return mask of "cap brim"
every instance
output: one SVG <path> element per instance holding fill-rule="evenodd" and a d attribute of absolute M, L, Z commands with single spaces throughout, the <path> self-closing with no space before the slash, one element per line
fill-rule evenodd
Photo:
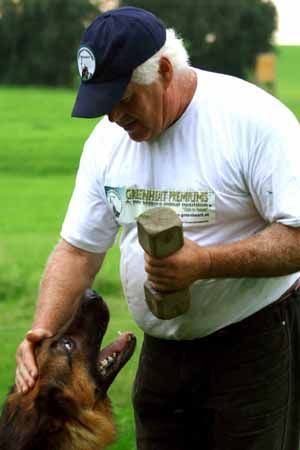
<path fill-rule="evenodd" d="M 72 113 L 72 117 L 92 118 L 99 117 L 110 112 L 113 108 L 121 99 L 131 78 L 131 74 L 128 77 L 112 81 L 97 83 L 85 82 L 81 82 L 78 93 Z"/>

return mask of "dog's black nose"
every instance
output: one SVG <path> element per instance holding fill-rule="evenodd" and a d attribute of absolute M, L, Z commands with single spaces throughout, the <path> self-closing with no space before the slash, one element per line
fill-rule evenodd
<path fill-rule="evenodd" d="M 84 298 L 88 301 L 94 302 L 95 301 L 103 301 L 102 297 L 98 295 L 96 291 L 92 289 L 86 289 L 84 293 Z"/>
<path fill-rule="evenodd" d="M 83 310 L 89 309 L 101 311 L 101 315 L 107 319 L 107 321 L 109 317 L 109 313 L 108 308 L 104 300 L 95 290 L 91 289 L 86 289 L 82 297 L 82 306 Z"/>

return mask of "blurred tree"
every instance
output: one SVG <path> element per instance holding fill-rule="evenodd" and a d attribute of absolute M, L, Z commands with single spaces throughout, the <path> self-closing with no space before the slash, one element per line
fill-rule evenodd
<path fill-rule="evenodd" d="M 247 78 L 250 70 L 254 69 L 256 54 L 273 50 L 272 37 L 277 25 L 277 16 L 276 9 L 271 0 L 143 0 L 123 0 L 122 4 L 140 7 L 151 11 L 163 19 L 168 27 L 174 27 L 184 39 L 193 65 L 205 69 L 235 75 L 243 78 Z"/>
<path fill-rule="evenodd" d="M 90 22 L 95 15 L 99 13 L 98 9 L 87 0 L 0 0 L 0 83 L 25 84 L 71 85 L 74 80 L 77 47 L 86 24 Z"/>

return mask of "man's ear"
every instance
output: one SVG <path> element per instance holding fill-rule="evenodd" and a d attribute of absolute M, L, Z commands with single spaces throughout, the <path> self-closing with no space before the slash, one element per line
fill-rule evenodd
<path fill-rule="evenodd" d="M 172 64 L 168 58 L 164 56 L 160 58 L 159 69 L 159 73 L 163 82 L 165 90 L 166 89 L 167 89 L 172 81 L 174 76 L 174 70 Z"/>

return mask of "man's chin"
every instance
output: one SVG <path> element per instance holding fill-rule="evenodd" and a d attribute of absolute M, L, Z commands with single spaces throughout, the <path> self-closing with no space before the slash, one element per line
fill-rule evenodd
<path fill-rule="evenodd" d="M 133 129 L 127 132 L 130 138 L 131 139 L 137 142 L 145 142 L 149 141 L 154 140 L 156 136 L 154 134 L 150 129 L 139 127 L 140 128 Z"/>

